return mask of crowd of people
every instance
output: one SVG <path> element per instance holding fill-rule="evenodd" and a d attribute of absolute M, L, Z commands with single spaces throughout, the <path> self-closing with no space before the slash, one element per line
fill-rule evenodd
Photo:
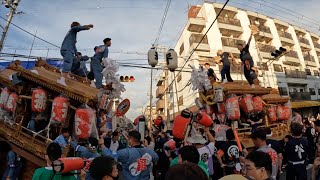
<path fill-rule="evenodd" d="M 230 177 L 241 179 L 269 180 L 284 179 L 291 180 L 320 179 L 319 169 L 320 163 L 320 142 L 318 136 L 320 129 L 320 120 L 311 120 L 306 118 L 302 122 L 291 122 L 289 134 L 279 141 L 271 139 L 272 133 L 271 129 L 267 127 L 258 127 L 250 135 L 255 148 L 246 150 L 244 146 L 237 143 L 233 129 L 229 128 L 225 131 L 226 140 L 216 140 L 215 131 L 211 128 L 194 125 L 191 136 L 184 141 L 179 141 L 173 137 L 171 131 L 164 132 L 161 126 L 150 131 L 146 129 L 144 138 L 136 129 L 126 129 L 110 131 L 103 137 L 99 139 L 91 137 L 87 140 L 81 140 L 75 141 L 67 128 L 62 129 L 61 134 L 47 148 L 46 158 L 47 166 L 36 170 L 33 176 L 33 180 L 52 179 L 92 179 L 96 180 L 117 179 L 144 179 L 169 180 L 178 178 L 183 179 L 205 180 L 210 179 L 222 179 Z M 53 171 L 52 162 L 62 157 L 63 151 L 68 145 L 72 146 L 67 156 L 92 160 L 90 168 L 85 172 L 61 174 Z M 22 167 L 20 157 L 12 151 L 8 142 L 1 142 L 1 156 L 1 162 L 7 162 L 7 167 L 2 176 L 5 180 L 17 179 Z M 306 172 L 311 169 L 311 174 Z"/>

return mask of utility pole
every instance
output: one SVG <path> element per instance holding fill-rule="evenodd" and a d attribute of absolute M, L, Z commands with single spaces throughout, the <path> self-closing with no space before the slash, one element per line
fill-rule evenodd
<path fill-rule="evenodd" d="M 152 88 L 153 82 L 152 84 L 153 78 L 153 67 L 151 67 L 151 76 L 150 80 L 151 78 L 150 85 L 150 103 L 149 110 L 150 108 L 149 114 L 150 112 L 149 116 L 150 114 L 150 122 L 152 122 L 152 100 L 153 96 L 151 95 L 153 95 Z"/>
<path fill-rule="evenodd" d="M 21 0 L 17 0 L 11 1 L 7 0 L 6 2 L 5 0 L 5 5 L 6 7 L 11 9 L 9 14 L 8 17 L 6 24 L 6 26 L 4 27 L 0 42 L 0 52 L 2 52 L 3 47 L 6 36 L 10 25 L 14 14 L 16 13 L 16 9 L 20 1 Z"/>

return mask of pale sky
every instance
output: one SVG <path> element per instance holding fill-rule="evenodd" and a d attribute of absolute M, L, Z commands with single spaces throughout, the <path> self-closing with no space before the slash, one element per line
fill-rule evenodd
<path fill-rule="evenodd" d="M 93 55 L 93 48 L 98 45 L 102 45 L 102 40 L 107 37 L 112 37 L 112 45 L 109 50 L 110 52 L 109 57 L 115 60 L 121 60 L 121 62 L 139 64 L 147 64 L 147 55 L 116 53 L 121 51 L 126 52 L 132 52 L 147 53 L 156 37 L 167 1 L 168 0 L 58 0 L 22 0 L 17 11 L 23 11 L 24 14 L 14 16 L 13 23 L 32 33 L 36 32 L 38 36 L 60 47 L 63 39 L 69 28 L 72 21 L 77 21 L 83 24 L 94 24 L 94 29 L 78 33 L 77 47 L 82 54 Z M 320 0 L 312 0 L 230 0 L 229 5 L 235 6 L 254 11 L 289 22 L 310 30 L 319 35 L 320 21 L 319 14 Z M 132 106 L 127 115 L 132 119 L 136 117 L 142 113 L 142 107 L 149 102 L 150 70 L 136 68 L 120 67 L 119 75 L 134 75 L 136 80 L 134 83 L 124 83 L 127 90 L 122 97 L 131 99 Z M 201 0 L 172 0 L 163 29 L 158 44 L 173 48 L 187 20 L 187 16 L 188 6 L 204 2 Z M 22 54 L 30 54 L 29 50 L 32 44 L 33 37 L 16 28 L 11 25 L 5 44 L 4 52 Z M 51 57 L 61 58 L 59 50 L 55 47 L 36 39 L 34 45 L 34 49 L 30 55 L 46 57 L 48 51 L 43 49 L 50 48 L 48 56 Z M 0 7 L 0 15 L 5 18 L 8 10 L 2 4 Z M 0 25 L 4 26 L 6 22 L 0 19 Z M 217 2 L 224 3 L 226 0 L 218 0 Z M 287 8 L 279 8 L 277 5 Z M 12 60 L 12 58 L 7 58 L 7 60 Z M 155 74 L 160 73 L 156 71 Z"/>

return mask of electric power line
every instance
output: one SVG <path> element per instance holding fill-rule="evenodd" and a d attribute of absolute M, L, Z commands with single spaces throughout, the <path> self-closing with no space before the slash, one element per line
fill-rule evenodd
<path fill-rule="evenodd" d="M 161 21 L 157 36 L 153 44 L 156 45 L 158 42 L 163 28 L 167 15 L 171 2 L 171 0 L 168 0 L 166 6 L 163 16 L 162 21 Z"/>
<path fill-rule="evenodd" d="M 210 30 L 224 9 L 226 5 L 227 5 L 230 0 L 226 0 L 226 1 L 223 6 L 220 10 L 218 14 L 216 16 L 214 20 L 209 27 L 198 43 L 196 47 L 192 50 L 188 58 L 183 65 L 181 69 L 182 70 L 179 70 L 177 75 L 175 76 L 174 77 L 171 83 L 168 85 L 164 91 L 164 93 L 157 99 L 161 99 L 164 95 L 166 91 L 167 92 L 169 87 L 174 83 L 176 79 L 180 74 L 183 69 L 190 59 L 195 51 L 199 46 Z M 152 106 L 157 102 L 156 100 Z"/>
<path fill-rule="evenodd" d="M 24 32 L 42 41 L 55 47 L 60 48 L 60 47 L 50 42 L 35 35 L 26 30 L 11 22 L 10 24 Z M 6 19 L 1 16 L 0 17 L 1 19 L 7 22 L 8 22 Z"/>

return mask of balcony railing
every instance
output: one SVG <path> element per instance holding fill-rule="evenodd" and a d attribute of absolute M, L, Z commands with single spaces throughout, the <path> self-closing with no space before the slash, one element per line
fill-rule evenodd
<path fill-rule="evenodd" d="M 291 70 L 286 69 L 285 72 L 286 77 L 291 78 L 295 78 L 306 79 L 307 77 L 306 72 L 301 71 Z"/>
<path fill-rule="evenodd" d="M 270 28 L 266 26 L 262 25 L 259 25 L 258 28 L 261 32 L 271 33 Z"/>
<path fill-rule="evenodd" d="M 299 58 L 297 52 L 293 51 L 291 51 L 287 53 L 284 55 L 290 57 L 295 58 Z"/>
<path fill-rule="evenodd" d="M 299 42 L 309 45 L 310 45 L 309 41 L 307 39 L 300 37 L 298 38 Z"/>
<path fill-rule="evenodd" d="M 202 41 L 201 40 L 203 36 L 203 34 L 192 34 L 189 38 L 189 42 L 191 46 L 193 43 L 199 43 L 201 41 L 202 44 L 208 44 L 208 39 L 206 35 Z"/>
<path fill-rule="evenodd" d="M 304 55 L 304 60 L 306 61 L 315 62 L 315 58 L 311 55 Z"/>
<path fill-rule="evenodd" d="M 315 48 L 316 48 L 320 49 L 320 44 L 316 42 L 313 42 Z"/>
<path fill-rule="evenodd" d="M 290 92 L 289 94 L 291 98 L 293 101 L 298 100 L 311 100 L 311 97 L 310 92 Z"/>
<path fill-rule="evenodd" d="M 276 50 L 276 48 L 274 46 L 262 44 L 258 44 L 258 47 L 260 51 L 265 52 L 270 52 L 270 53 Z"/>
<path fill-rule="evenodd" d="M 223 46 L 234 47 L 236 48 L 238 46 L 236 45 L 240 43 L 244 44 L 244 41 L 242 40 L 235 39 L 222 37 L 221 40 L 222 38 L 222 44 Z"/>
<path fill-rule="evenodd" d="M 291 34 L 287 32 L 283 31 L 278 31 L 278 33 L 280 37 L 284 37 L 289 39 L 293 39 Z"/>
<path fill-rule="evenodd" d="M 241 28 L 241 24 L 239 20 L 237 19 L 225 17 L 218 17 L 218 19 L 217 19 L 219 23 L 230 24 L 228 25 L 240 26 Z"/>

